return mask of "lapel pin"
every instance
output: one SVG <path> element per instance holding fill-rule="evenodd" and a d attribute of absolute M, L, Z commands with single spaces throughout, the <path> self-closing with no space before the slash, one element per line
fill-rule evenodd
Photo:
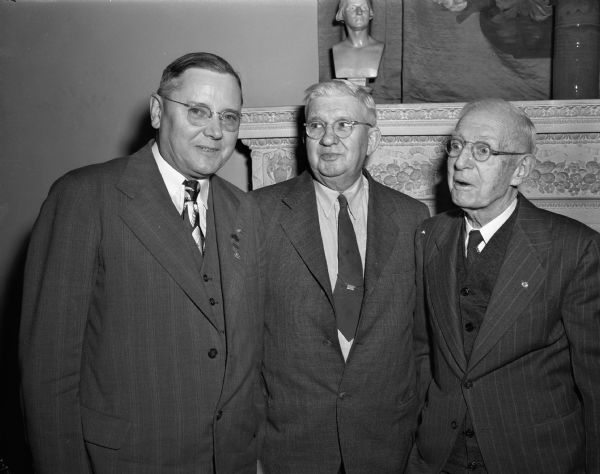
<path fill-rule="evenodd" d="M 427 233 L 425 232 L 427 231 L 423 230 L 422 229 L 421 234 L 425 235 Z"/>
<path fill-rule="evenodd" d="M 522 281 L 521 284 L 522 287 L 524 288 L 528 288 L 528 282 L 526 281 Z"/>

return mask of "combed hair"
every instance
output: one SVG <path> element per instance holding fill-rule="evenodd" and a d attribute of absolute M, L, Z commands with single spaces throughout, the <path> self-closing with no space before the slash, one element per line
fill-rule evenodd
<path fill-rule="evenodd" d="M 335 19 L 338 22 L 343 22 L 343 10 L 348 2 L 350 0 L 341 0 L 339 4 Z M 369 15 L 370 19 L 372 19 L 374 14 L 372 5 L 371 0 L 366 0 L 367 4 L 369 8 Z"/>
<path fill-rule="evenodd" d="M 305 114 L 311 102 L 314 98 L 327 96 L 331 97 L 342 96 L 350 96 L 355 98 L 365 106 L 367 119 L 373 126 L 377 124 L 377 115 L 375 102 L 371 95 L 366 88 L 357 85 L 349 81 L 341 79 L 335 79 L 330 81 L 316 83 L 305 90 L 304 106 Z"/>
<path fill-rule="evenodd" d="M 488 98 L 467 103 L 460 112 L 459 122 L 468 112 L 484 110 L 490 112 L 499 112 L 504 114 L 511 120 L 511 124 L 507 124 L 507 128 L 513 132 L 510 136 L 505 137 L 505 142 L 499 145 L 504 146 L 513 145 L 515 142 L 524 144 L 527 148 L 526 153 L 534 154 L 536 150 L 536 130 L 533 123 L 526 113 L 509 102 L 498 98 Z M 511 141 L 514 143 L 505 143 Z"/>
<path fill-rule="evenodd" d="M 169 64 L 163 71 L 159 87 L 157 93 L 160 95 L 164 95 L 172 91 L 176 86 L 173 81 L 180 76 L 188 69 L 195 68 L 202 69 L 224 74 L 229 74 L 235 78 L 239 86 L 241 92 L 242 88 L 241 79 L 239 75 L 227 61 L 221 57 L 215 54 L 204 52 L 189 53 L 178 58 Z"/>

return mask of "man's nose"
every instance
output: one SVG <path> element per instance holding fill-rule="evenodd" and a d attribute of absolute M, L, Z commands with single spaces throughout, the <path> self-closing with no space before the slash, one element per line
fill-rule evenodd
<path fill-rule="evenodd" d="M 464 168 L 472 167 L 474 160 L 475 160 L 472 153 L 473 149 L 469 144 L 465 144 L 464 148 L 461 151 L 456 160 L 454 164 L 455 168 L 461 169 Z"/>
<path fill-rule="evenodd" d="M 222 126 L 220 118 L 215 112 L 211 118 L 210 118 L 203 131 L 204 134 L 209 137 L 215 139 L 221 139 L 223 135 Z"/>
<path fill-rule="evenodd" d="M 321 143 L 324 145 L 329 146 L 336 143 L 339 139 L 333 130 L 333 126 L 327 125 L 326 124 L 323 137 L 321 139 Z"/>

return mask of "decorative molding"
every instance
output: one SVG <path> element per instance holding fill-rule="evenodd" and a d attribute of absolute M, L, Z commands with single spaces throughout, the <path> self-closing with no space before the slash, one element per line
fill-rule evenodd
<path fill-rule="evenodd" d="M 383 136 L 390 135 L 448 135 L 452 130 L 464 103 L 447 103 L 431 104 L 378 104 L 378 124 Z M 524 110 L 536 125 L 538 133 L 600 133 L 600 100 L 591 100 L 553 101 L 522 101 L 513 103 Z M 254 108 L 244 108 L 242 112 L 242 122 L 239 138 L 297 137 L 303 119 L 301 106 L 291 106 L 289 107 Z"/>
<path fill-rule="evenodd" d="M 578 101 L 514 102 L 532 118 L 538 130 L 538 145 L 535 168 L 521 187 L 522 192 L 540 206 L 575 217 L 600 231 L 600 100 Z M 380 146 L 368 159 L 366 166 L 374 178 L 392 188 L 422 200 L 435 212 L 439 202 L 439 187 L 444 185 L 446 156 L 444 146 L 447 136 L 452 130 L 463 104 L 414 104 L 378 105 L 378 124 L 382 132 Z M 275 107 L 267 109 L 244 109 L 239 137 L 251 150 L 253 187 L 256 188 L 289 179 L 298 173 L 298 155 L 303 144 L 298 137 L 302 115 L 302 107 Z"/>

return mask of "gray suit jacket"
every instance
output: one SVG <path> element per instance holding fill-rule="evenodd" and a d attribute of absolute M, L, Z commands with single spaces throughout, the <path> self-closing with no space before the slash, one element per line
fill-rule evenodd
<path fill-rule="evenodd" d="M 338 341 L 331 288 L 320 231 L 313 180 L 307 172 L 298 177 L 254 192 L 265 219 L 267 255 L 267 288 L 263 374 L 267 399 L 267 419 L 262 460 L 266 473 L 336 473 L 343 459 L 346 473 L 402 473 L 413 441 L 417 411 L 416 380 L 417 364 L 413 352 L 413 311 L 415 300 L 414 230 L 428 214 L 426 205 L 378 183 L 370 178 L 364 300 L 354 344 L 345 364 Z"/>
<path fill-rule="evenodd" d="M 251 198 L 215 175 L 211 180 L 210 196 L 215 212 L 207 217 L 216 234 L 216 248 L 207 245 L 206 252 L 218 252 L 223 291 L 210 290 L 211 273 L 202 268 L 201 256 L 169 196 L 148 145 L 134 155 L 70 172 L 54 184 L 35 224 L 26 265 L 23 310 L 20 334 L 20 358 L 26 424 L 37 473 L 191 473 L 216 471 L 225 473 L 256 472 L 256 393 L 262 329 L 262 274 L 257 229 L 260 215 Z M 214 309 L 221 305 L 225 319 Z"/>
<path fill-rule="evenodd" d="M 579 222 L 537 208 L 520 195 L 516 219 L 507 251 L 469 360 L 464 355 L 457 300 L 456 264 L 458 243 L 463 219 L 460 211 L 437 215 L 423 224 L 418 248 L 423 274 L 423 292 L 430 325 L 432 341 L 432 376 L 409 472 L 439 473 L 449 455 L 465 413 L 465 400 L 472 419 L 483 458 L 490 474 L 525 472 L 555 474 L 600 473 L 600 235 Z"/>

